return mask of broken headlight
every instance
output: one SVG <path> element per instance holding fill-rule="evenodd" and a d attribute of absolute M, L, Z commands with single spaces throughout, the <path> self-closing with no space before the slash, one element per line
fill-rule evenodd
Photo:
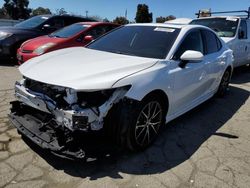
<path fill-rule="evenodd" d="M 78 103 L 82 107 L 98 107 L 105 103 L 112 95 L 117 89 L 122 89 L 120 88 L 111 88 L 113 89 L 108 89 L 104 90 L 89 92 L 79 92 L 77 93 Z M 124 89 L 129 90 L 131 86 L 126 86 L 121 88 L 126 88 Z"/>
<path fill-rule="evenodd" d="M 108 100 L 115 90 L 116 89 L 109 89 L 107 90 L 98 91 L 90 92 L 81 92 L 77 93 L 78 103 L 83 107 L 97 107 L 102 105 L 103 104 Z"/>

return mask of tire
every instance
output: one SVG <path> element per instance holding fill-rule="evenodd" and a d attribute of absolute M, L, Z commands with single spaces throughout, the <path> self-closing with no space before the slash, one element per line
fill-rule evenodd
<path fill-rule="evenodd" d="M 121 146 L 133 151 L 138 151 L 143 150 L 152 144 L 159 134 L 161 129 L 165 123 L 166 110 L 166 106 L 163 101 L 159 99 L 156 95 L 151 95 L 140 102 L 134 102 L 128 101 L 118 104 L 110 118 L 109 123 L 113 118 L 113 123 L 109 125 L 109 138 L 110 138 Z"/>
<path fill-rule="evenodd" d="M 224 97 L 227 92 L 229 88 L 230 79 L 231 77 L 231 73 L 229 69 L 227 69 L 224 73 L 221 80 L 217 93 L 216 93 L 218 97 Z"/>

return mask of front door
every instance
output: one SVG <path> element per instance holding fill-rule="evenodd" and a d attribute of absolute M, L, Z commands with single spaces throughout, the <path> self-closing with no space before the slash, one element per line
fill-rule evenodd
<path fill-rule="evenodd" d="M 196 100 L 203 95 L 206 90 L 203 86 L 207 79 L 209 72 L 208 68 L 205 61 L 195 62 L 190 62 L 183 68 L 179 67 L 180 59 L 181 56 L 185 51 L 190 50 L 199 51 L 204 54 L 204 50 L 202 36 L 200 30 L 192 31 L 186 36 L 173 57 L 174 61 L 172 64 L 173 67 L 172 72 L 174 75 L 174 101 L 173 105 L 174 113 L 183 111 L 191 105 Z"/>

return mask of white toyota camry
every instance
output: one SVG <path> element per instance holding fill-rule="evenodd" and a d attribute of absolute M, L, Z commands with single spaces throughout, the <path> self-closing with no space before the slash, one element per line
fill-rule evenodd
<path fill-rule="evenodd" d="M 233 69 L 232 65 L 233 59 L 232 52 L 224 43 L 211 29 L 201 26 L 190 25 L 156 24 L 131 24 L 120 28 L 96 40 L 86 47 L 69 48 L 49 53 L 33 59 L 22 65 L 19 69 L 25 79 L 15 84 L 15 94 L 18 100 L 12 103 L 10 118 L 15 127 L 24 135 L 43 148 L 48 149 L 55 153 L 69 157 L 84 158 L 84 148 L 80 148 L 81 136 L 75 136 L 85 132 L 94 132 L 104 129 L 113 141 L 132 150 L 140 150 L 145 148 L 153 142 L 159 133 L 161 127 L 166 123 L 181 115 L 217 94 L 223 96 L 228 88 Z"/>

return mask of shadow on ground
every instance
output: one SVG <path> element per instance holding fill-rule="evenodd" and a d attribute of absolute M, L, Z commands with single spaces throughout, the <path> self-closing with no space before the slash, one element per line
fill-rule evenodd
<path fill-rule="evenodd" d="M 250 81 L 250 65 L 246 66 L 239 67 L 234 69 L 234 71 L 231 82 L 234 84 L 240 84 L 249 83 Z"/>
<path fill-rule="evenodd" d="M 228 139 L 237 139 L 238 135 L 232 135 L 216 131 L 220 128 L 236 113 L 249 97 L 249 91 L 232 86 L 231 85 L 229 94 L 224 98 L 213 98 L 189 112 L 173 121 L 168 124 L 154 144 L 144 152 L 136 153 L 131 153 L 111 150 L 103 151 L 101 156 L 97 146 L 96 153 L 97 160 L 90 162 L 71 161 L 59 158 L 35 146 L 31 143 L 27 142 L 29 146 L 43 158 L 52 166 L 56 169 L 61 170 L 72 176 L 85 178 L 88 177 L 92 180 L 108 176 L 114 178 L 122 178 L 119 174 L 119 172 L 130 174 L 138 174 L 143 175 L 161 173 L 177 166 L 190 158 L 209 137 L 214 136 L 219 136 Z M 236 75 L 233 78 L 234 83 L 244 83 L 249 73 L 244 71 Z M 107 152 L 110 154 L 106 157 Z"/>

